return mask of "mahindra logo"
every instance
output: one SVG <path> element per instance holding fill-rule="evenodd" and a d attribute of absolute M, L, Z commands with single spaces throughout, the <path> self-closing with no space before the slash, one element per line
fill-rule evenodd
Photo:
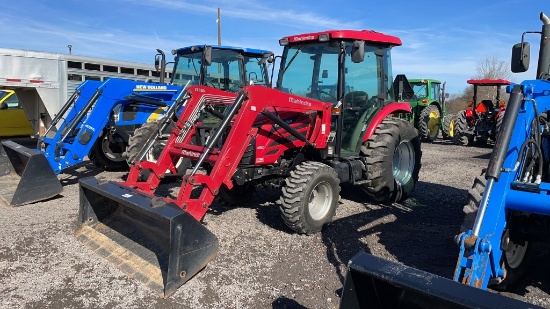
<path fill-rule="evenodd" d="M 199 158 L 201 154 L 197 152 L 190 151 L 184 150 L 181 151 L 182 155 L 190 157 Z"/>

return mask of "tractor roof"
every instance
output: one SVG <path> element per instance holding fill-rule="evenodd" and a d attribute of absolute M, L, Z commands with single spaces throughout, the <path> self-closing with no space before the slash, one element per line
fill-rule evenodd
<path fill-rule="evenodd" d="M 339 39 L 362 40 L 372 42 L 381 43 L 389 45 L 398 46 L 402 45 L 401 40 L 397 37 L 370 30 L 327 30 L 322 32 L 308 33 L 302 34 L 283 37 L 283 40 L 288 38 L 288 43 L 293 43 L 307 41 L 317 41 L 320 34 L 329 34 L 331 39 Z"/>
<path fill-rule="evenodd" d="M 483 86 L 494 86 L 505 85 L 509 85 L 513 82 L 503 79 L 471 79 L 467 80 L 468 85 L 469 84 Z"/>
<path fill-rule="evenodd" d="M 260 56 L 268 54 L 273 54 L 273 52 L 266 50 L 247 48 L 227 46 L 221 46 L 214 45 L 210 46 L 214 49 L 227 50 L 232 50 L 240 52 L 244 54 L 251 55 L 256 55 Z M 188 53 L 201 50 L 205 48 L 203 47 L 209 45 L 193 45 L 195 46 L 190 46 L 177 49 L 173 51 L 172 50 L 172 54 L 183 53 Z"/>
<path fill-rule="evenodd" d="M 436 83 L 441 83 L 441 81 L 433 79 L 423 78 L 425 79 L 409 79 L 407 80 L 411 83 L 429 83 L 427 82 Z"/>

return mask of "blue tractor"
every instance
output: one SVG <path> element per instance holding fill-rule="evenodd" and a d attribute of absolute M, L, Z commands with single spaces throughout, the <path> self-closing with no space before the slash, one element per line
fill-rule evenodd
<path fill-rule="evenodd" d="M 57 176 L 66 169 L 84 161 L 87 157 L 97 166 L 107 170 L 121 170 L 128 168 L 128 163 L 136 159 L 129 144 L 130 138 L 136 129 L 147 123 L 155 123 L 160 119 L 176 118 L 184 107 L 188 97 L 185 90 L 188 85 L 206 85 L 221 93 L 237 93 L 243 86 L 251 84 L 270 85 L 267 63 L 274 56 L 271 51 L 235 47 L 198 45 L 172 50 L 175 57 L 170 83 L 164 83 L 164 78 L 166 63 L 164 53 L 159 50 L 155 61 L 161 76 L 161 83 L 150 83 L 111 78 L 103 82 L 89 80 L 81 84 L 52 120 L 52 124 L 38 140 L 37 149 L 30 149 L 11 141 L 2 141 L 0 149 L 0 199 L 9 205 L 16 206 L 38 201 L 55 196 L 63 190 Z M 132 143 L 138 144 L 142 141 L 137 138 Z"/>
<path fill-rule="evenodd" d="M 355 256 L 350 262 L 341 304 L 342 308 L 361 308 L 373 303 L 382 304 L 378 308 L 410 307 L 421 308 L 540 308 L 519 301 L 483 291 L 487 289 L 504 290 L 519 279 L 529 266 L 536 242 L 550 242 L 550 131 L 550 46 L 546 40 L 550 35 L 550 18 L 541 12 L 542 30 L 524 32 L 522 42 L 513 46 L 511 68 L 514 73 L 527 71 L 530 59 L 530 44 L 524 41 L 525 33 L 539 33 L 541 37 L 536 79 L 523 81 L 519 84 L 510 84 L 506 89 L 510 96 L 488 167 L 474 181 L 468 195 L 468 204 L 464 207 L 465 217 L 461 233 L 454 238 L 460 250 L 456 265 L 453 281 L 361 253 Z"/>

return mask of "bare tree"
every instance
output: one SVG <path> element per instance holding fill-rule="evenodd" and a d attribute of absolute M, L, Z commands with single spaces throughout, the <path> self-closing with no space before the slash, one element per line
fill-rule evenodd
<path fill-rule="evenodd" d="M 511 72 L 509 68 L 509 63 L 506 62 L 493 55 L 494 56 L 488 56 L 481 60 L 476 66 L 476 74 L 471 78 L 476 79 L 509 79 L 511 76 Z M 473 85 L 467 85 L 463 92 L 455 96 L 448 100 L 448 112 L 455 113 L 466 108 L 467 102 L 472 100 L 473 96 Z M 477 98 L 478 102 L 484 99 L 489 99 L 494 101 L 496 98 L 496 87 L 478 87 L 478 91 Z M 508 94 L 505 93 L 504 89 L 501 88 L 500 99 L 504 101 L 508 101 Z"/>
<path fill-rule="evenodd" d="M 497 58 L 494 54 L 493 56 L 488 56 L 480 61 L 476 67 L 476 75 L 473 77 L 476 79 L 508 79 L 511 77 L 511 73 L 509 63 Z"/>

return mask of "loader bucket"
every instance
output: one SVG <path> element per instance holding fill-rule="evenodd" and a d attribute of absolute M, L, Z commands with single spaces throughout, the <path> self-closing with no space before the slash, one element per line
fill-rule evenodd
<path fill-rule="evenodd" d="M 60 194 L 63 188 L 61 184 L 46 158 L 42 152 L 28 148 L 11 141 L 1 141 L 0 148 L 0 202 L 13 206 L 18 206 L 50 198 Z"/>
<path fill-rule="evenodd" d="M 129 276 L 137 279 L 153 290 L 160 296 L 166 298 L 203 268 L 213 259 L 219 249 L 218 238 L 189 214 L 172 203 L 166 203 L 162 199 L 149 196 L 115 182 L 99 181 L 93 177 L 80 180 L 80 202 L 77 227 L 75 236 L 94 251 L 108 260 Z"/>
<path fill-rule="evenodd" d="M 348 271 L 345 281 L 340 304 L 340 308 L 371 308 L 375 309 L 388 308 L 543 308 L 510 298 L 463 284 L 423 271 L 397 263 L 389 261 L 361 252 L 351 259 L 348 265 Z"/>

